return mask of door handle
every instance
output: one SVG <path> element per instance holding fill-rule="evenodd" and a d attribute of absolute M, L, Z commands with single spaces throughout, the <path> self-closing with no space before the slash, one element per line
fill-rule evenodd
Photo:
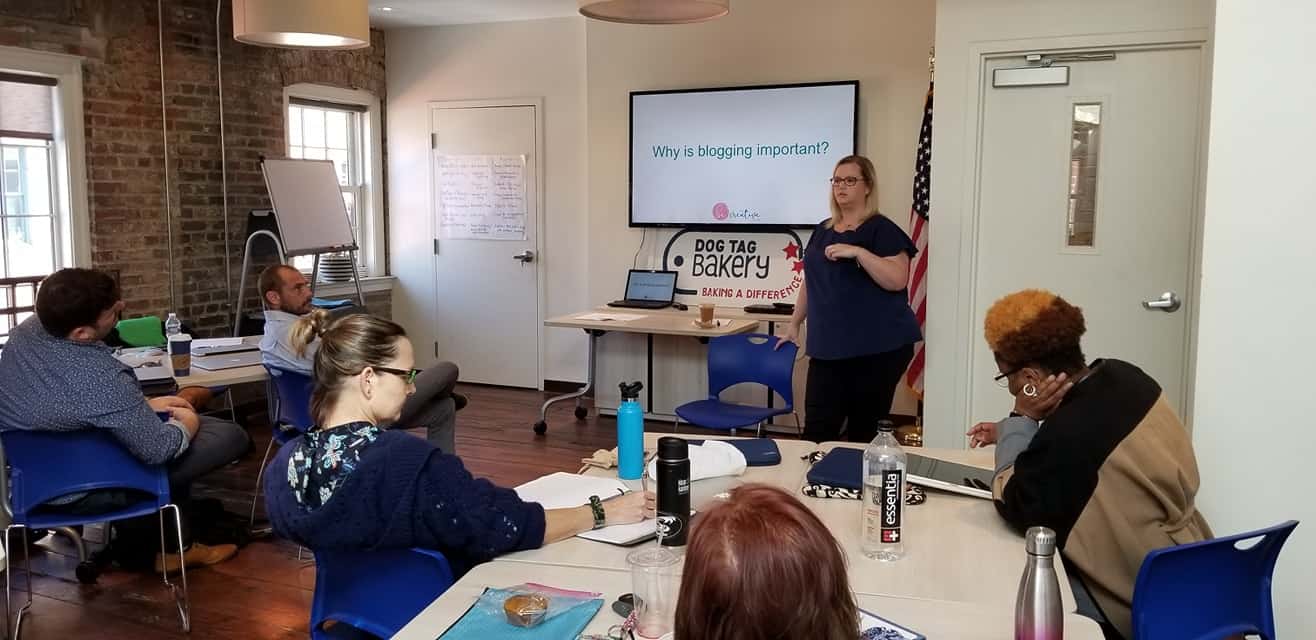
<path fill-rule="evenodd" d="M 1172 291 L 1166 291 L 1158 299 L 1152 300 L 1146 300 L 1142 302 L 1142 306 L 1148 310 L 1160 310 L 1167 313 L 1173 313 L 1180 309 L 1181 305 L 1181 301 L 1177 295 Z"/>
<path fill-rule="evenodd" d="M 533 262 L 535 258 L 534 252 L 529 250 L 523 250 L 522 252 L 513 256 L 514 259 L 519 261 L 523 264 Z"/>

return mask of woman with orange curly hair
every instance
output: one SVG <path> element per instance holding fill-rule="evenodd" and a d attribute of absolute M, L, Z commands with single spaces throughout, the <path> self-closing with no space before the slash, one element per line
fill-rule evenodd
<path fill-rule="evenodd" d="M 996 379 L 1016 397 L 1015 411 L 1000 423 L 981 423 L 969 431 L 973 447 L 996 443 L 996 476 L 992 487 L 998 513 L 1021 532 L 1034 525 L 1056 530 L 1058 547 L 1087 590 L 1074 589 L 1080 612 L 1101 620 L 1108 638 L 1130 638 L 1133 585 L 1145 555 L 1151 550 L 1211 538 L 1210 529 L 1194 503 L 1200 480 L 1190 437 L 1157 383 L 1135 365 L 1112 358 L 1086 364 L 1080 342 L 1086 328 L 1081 310 L 1048 291 L 1026 290 L 1006 296 L 994 304 L 986 315 L 985 336 L 1000 372 Z"/>

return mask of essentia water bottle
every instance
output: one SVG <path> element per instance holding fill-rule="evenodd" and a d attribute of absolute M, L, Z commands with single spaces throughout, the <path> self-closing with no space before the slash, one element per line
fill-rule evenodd
<path fill-rule="evenodd" d="M 867 557 L 883 561 L 898 561 L 904 554 L 902 519 L 905 476 L 907 465 L 907 459 L 894 434 L 894 424 L 886 420 L 878 422 L 879 433 L 865 449 L 863 466 L 864 488 L 863 494 L 862 551 Z"/>

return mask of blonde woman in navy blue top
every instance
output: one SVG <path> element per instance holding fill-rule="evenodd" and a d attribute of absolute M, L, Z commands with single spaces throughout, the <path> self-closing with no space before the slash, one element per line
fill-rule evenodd
<path fill-rule="evenodd" d="M 877 421 L 888 416 L 896 387 L 912 358 L 914 344 L 922 338 L 917 321 L 908 304 L 906 290 L 911 259 L 917 250 L 903 230 L 876 210 L 875 170 L 869 158 L 853 155 L 839 160 L 831 179 L 830 218 L 819 223 L 804 250 L 805 278 L 790 322 L 778 343 L 796 342 L 806 317 L 810 322 L 805 351 L 811 358 L 806 388 L 805 439 L 819 442 L 839 439 L 843 425 L 849 441 L 866 442 L 875 437 Z"/>

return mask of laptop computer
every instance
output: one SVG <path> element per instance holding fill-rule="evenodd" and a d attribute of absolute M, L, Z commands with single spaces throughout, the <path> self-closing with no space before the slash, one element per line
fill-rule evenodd
<path fill-rule="evenodd" d="M 259 336 L 254 336 L 250 338 L 234 339 L 214 339 L 210 340 L 202 339 L 194 340 L 192 348 L 192 356 L 207 356 L 229 354 L 259 350 Z"/>
<path fill-rule="evenodd" d="M 661 309 L 673 305 L 677 273 L 673 271 L 645 270 L 631 269 L 628 273 L 625 298 L 608 303 L 609 307 L 648 309 Z"/>
<path fill-rule="evenodd" d="M 907 452 L 907 479 L 909 483 L 989 500 L 993 498 L 991 487 L 994 474 L 992 470 L 955 463 Z M 838 447 L 833 449 L 807 472 L 807 482 L 855 490 L 863 490 L 863 449 L 848 447 Z"/>
<path fill-rule="evenodd" d="M 244 351 L 236 353 L 222 354 L 215 354 L 203 356 L 193 356 L 192 361 L 192 366 L 209 371 L 215 371 L 255 365 L 260 365 L 262 361 L 260 351 Z"/>

